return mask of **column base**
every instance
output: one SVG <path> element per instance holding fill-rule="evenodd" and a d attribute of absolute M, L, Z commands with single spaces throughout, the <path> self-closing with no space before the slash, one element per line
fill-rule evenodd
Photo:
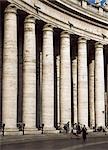
<path fill-rule="evenodd" d="M 93 129 L 87 128 L 87 131 L 88 133 L 93 132 Z"/>
<path fill-rule="evenodd" d="M 37 134 L 41 134 L 41 130 L 39 130 L 36 128 L 25 128 L 24 130 L 24 134 L 30 134 L 34 135 Z"/>
<path fill-rule="evenodd" d="M 44 134 L 53 133 L 59 133 L 59 130 L 55 130 L 57 129 L 53 127 L 52 128 L 48 127 L 44 127 L 43 130 L 43 134 L 46 133 Z"/>
<path fill-rule="evenodd" d="M 23 135 L 23 131 L 19 131 L 19 129 L 15 128 L 5 128 L 4 133 L 4 135 Z M 27 134 L 25 135 L 30 134 L 34 135 L 37 134 L 41 134 L 42 132 L 43 131 L 36 129 L 38 128 L 25 128 L 24 131 L 24 135 Z M 0 135 L 2 135 L 2 132 L 0 132 Z"/>
<path fill-rule="evenodd" d="M 4 135 L 20 135 L 21 134 L 17 128 L 5 128 L 4 131 Z M 1 133 L 2 135 L 2 132 Z"/>

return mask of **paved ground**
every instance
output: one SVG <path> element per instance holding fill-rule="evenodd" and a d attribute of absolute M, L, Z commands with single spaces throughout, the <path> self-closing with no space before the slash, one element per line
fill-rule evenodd
<path fill-rule="evenodd" d="M 78 147 L 72 147 L 74 148 L 70 147 L 72 148 L 70 149 L 69 148 L 65 150 L 69 150 L 108 150 L 108 141 L 103 141 L 101 142 L 93 143 L 89 143 L 76 146 Z"/>
<path fill-rule="evenodd" d="M 78 139 L 56 139 L 48 140 L 44 140 L 40 142 L 41 141 L 33 141 L 22 143 L 18 143 L 2 145 L 1 148 L 1 150 L 84 150 L 82 149 L 87 150 L 104 150 L 102 149 L 103 147 L 104 149 L 105 150 L 108 150 L 108 142 L 107 140 L 102 138 L 97 138 L 99 139 L 87 139 L 89 140 L 85 143 L 83 143 L 81 139 L 77 140 Z M 105 141 L 102 141 L 103 140 Z"/>
<path fill-rule="evenodd" d="M 85 143 L 83 143 L 81 135 L 78 137 L 75 136 L 71 134 L 62 134 L 64 133 L 58 134 L 46 134 L 30 135 L 8 136 L 0 136 L 0 145 L 1 150 L 73 150 L 78 149 L 83 150 L 108 150 L 108 133 L 106 136 L 104 132 L 100 133 L 96 132 L 98 133 L 89 133 L 87 138 L 87 142 Z M 99 149 L 102 148 L 103 146 L 103 149 Z M 91 148 L 92 146 L 92 149 Z"/>

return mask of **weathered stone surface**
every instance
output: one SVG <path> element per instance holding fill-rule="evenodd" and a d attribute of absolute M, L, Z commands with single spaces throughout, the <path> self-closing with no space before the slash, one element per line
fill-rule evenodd
<path fill-rule="evenodd" d="M 102 44 L 97 42 L 95 45 L 95 101 L 96 117 L 96 125 L 99 126 L 105 126 L 105 106 L 104 91 L 104 67 L 103 52 L 103 46 Z"/>
<path fill-rule="evenodd" d="M 90 117 L 90 127 L 96 126 L 95 125 L 95 96 L 94 93 L 95 95 L 94 83 L 95 85 L 94 80 L 94 74 L 95 76 L 94 67 L 94 61 L 93 59 L 89 65 L 89 103 Z"/>
<path fill-rule="evenodd" d="M 35 128 L 36 126 L 36 45 L 35 24 L 35 20 L 32 16 L 28 16 L 25 20 L 24 27 L 24 46 L 23 63 L 23 121 L 26 125 L 26 128 Z"/>
<path fill-rule="evenodd" d="M 4 26 L 5 30 L 4 31 L 4 40 L 3 57 L 3 80 L 2 93 L 3 111 L 2 115 L 3 117 L 3 121 L 6 125 L 6 128 L 16 128 L 17 114 L 17 23 L 16 8 L 14 7 L 8 6 L 5 11 Z"/>
<path fill-rule="evenodd" d="M 60 95 L 61 111 L 61 124 L 65 124 L 69 121 L 71 124 L 71 68 L 70 64 L 71 66 L 70 55 L 70 37 L 69 33 L 64 31 L 65 32 L 61 32 L 61 45 L 60 49 L 61 59 L 61 64 L 60 68 L 61 66 L 60 77 Z"/>
<path fill-rule="evenodd" d="M 104 107 L 105 103 L 104 96 L 104 92 L 108 91 L 108 85 L 107 81 L 108 71 L 103 69 L 108 67 L 108 61 L 103 59 L 103 50 L 105 58 L 108 58 L 108 54 L 107 52 L 108 46 L 101 46 L 108 43 L 108 12 L 106 8 L 94 7 L 87 5 L 87 3 L 83 1 L 79 2 L 78 0 L 57 0 L 53 1 L 45 0 L 9 0 L 5 1 L 0 1 L 1 8 L 0 11 L 0 26 L 0 61 L 1 59 L 0 67 L 0 78 L 2 81 L 2 93 L 0 96 L 2 99 L 0 102 L 0 109 L 2 106 L 2 117 L 0 118 L 6 125 L 6 132 L 11 134 L 11 131 L 17 132 L 16 127 L 16 122 L 23 119 L 23 120 L 26 125 L 26 133 L 33 133 L 34 128 L 41 126 L 44 122 L 46 132 L 55 132 L 54 126 L 61 121 L 62 125 L 70 121 L 70 125 L 78 121 L 82 124 L 85 124 L 88 128 L 88 121 L 93 126 L 96 120 L 97 126 L 105 125 L 105 111 Z M 90 60 L 91 56 L 88 50 L 93 48 L 95 51 L 95 60 L 94 58 L 89 65 L 88 62 Z M 74 58 L 71 54 L 78 48 L 78 56 L 76 52 Z M 91 41 L 97 44 L 91 48 L 89 44 Z M 7 6 L 8 5 L 7 1 L 14 4 Z M 88 102 L 88 88 L 89 90 L 89 105 Z M 22 62 L 22 50 L 23 52 L 23 65 Z M 17 44 L 20 51 L 17 52 Z M 3 70 L 2 67 L 2 58 L 3 60 Z M 105 84 L 104 81 L 104 74 L 105 72 Z M 4 9 L 5 10 L 4 17 L 3 15 Z M 22 70 L 22 64 L 23 66 L 23 73 Z M 23 107 L 22 104 L 22 98 L 23 100 Z M 5 39 L 2 39 L 3 35 Z M 56 55 L 58 59 L 55 59 Z M 73 90 L 71 88 L 73 84 Z M 2 55 L 2 50 L 3 52 L 3 58 Z M 72 63 L 71 60 L 71 55 L 72 57 Z M 17 6 L 18 12 L 16 9 Z"/>
<path fill-rule="evenodd" d="M 49 131 L 50 128 L 54 128 L 54 58 L 53 41 L 53 29 L 51 25 L 47 24 L 46 24 L 43 29 L 43 52 L 42 57 L 43 55 L 42 74 L 42 123 L 44 123 L 46 129 L 47 127 Z"/>
<path fill-rule="evenodd" d="M 74 117 L 73 115 L 74 121 L 74 123 L 77 123 L 78 121 L 78 115 L 77 111 L 78 113 L 77 105 L 78 107 L 77 98 L 77 56 L 72 62 L 72 75 L 73 89 L 73 111 Z"/>
<path fill-rule="evenodd" d="M 82 124 L 88 126 L 88 80 L 87 65 L 87 43 L 86 39 L 85 39 L 82 37 L 81 36 L 78 40 L 78 121 Z"/>

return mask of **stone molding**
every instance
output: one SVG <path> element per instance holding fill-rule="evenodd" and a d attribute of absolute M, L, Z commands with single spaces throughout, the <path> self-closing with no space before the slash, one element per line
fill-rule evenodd
<path fill-rule="evenodd" d="M 78 43 L 87 43 L 87 39 L 84 37 L 79 37 Z"/>
<path fill-rule="evenodd" d="M 13 4 L 11 4 L 7 6 L 4 12 L 5 13 L 13 13 L 17 14 L 17 7 Z"/>
<path fill-rule="evenodd" d="M 53 27 L 63 29 L 61 30 L 66 30 L 71 34 L 75 34 L 81 36 L 85 36 L 86 38 L 98 41 L 102 41 L 105 45 L 106 44 L 108 43 L 108 37 L 107 39 L 108 32 L 107 34 L 108 29 L 107 25 L 104 24 L 107 23 L 106 18 L 102 18 L 102 16 L 100 21 L 96 22 L 96 18 L 94 21 L 87 20 L 84 16 L 83 12 L 83 8 L 77 7 L 79 6 L 74 7 L 74 6 L 75 5 L 71 6 L 71 10 L 75 11 L 77 11 L 73 9 L 79 8 L 78 10 L 82 9 L 80 13 L 82 13 L 83 17 L 80 16 L 70 12 L 66 10 L 61 9 L 60 7 L 49 2 L 47 1 L 44 2 L 39 0 L 36 7 L 41 6 L 41 8 L 39 8 L 38 13 L 36 9 L 36 8 L 30 5 L 23 2 L 24 1 L 8 0 L 11 2 L 19 9 L 25 11 L 31 15 L 33 15 L 36 19 L 41 20 L 47 23 L 47 24 L 51 24 Z M 65 20 L 59 19 L 53 15 L 47 13 L 47 11 L 50 7 L 52 13 L 53 10 L 55 10 L 56 15 L 58 12 L 64 14 L 65 16 L 65 18 L 69 18 L 68 20 L 66 19 Z M 71 28 L 70 29 L 69 22 L 71 19 L 72 21 L 72 16 L 74 20 L 76 17 L 76 21 L 73 22 L 75 22 L 83 18 L 83 20 L 81 20 L 84 25 L 82 26 L 86 27 L 86 25 L 88 29 L 84 29 L 80 27 L 80 23 L 79 26 L 76 26 L 76 23 L 73 23 Z M 94 19 L 93 15 L 97 15 L 95 14 L 86 12 L 86 16 L 88 13 Z M 106 38 L 103 39 L 102 33 L 105 32 Z M 96 28 L 100 30 L 101 28 L 101 31 L 99 32 L 95 32 Z M 92 28 L 93 28 L 92 32 L 88 30 Z M 44 11 L 44 9 L 46 6 L 46 11 Z M 94 17 L 97 18 L 98 18 L 98 16 Z M 46 3 L 48 3 L 48 4 L 47 6 Z M 100 16 L 99 13 L 98 15 Z M 53 9 L 54 8 L 56 9 Z M 104 28 L 104 31 L 103 30 Z"/>
<path fill-rule="evenodd" d="M 43 31 L 52 31 L 53 33 L 53 26 L 50 24 L 45 24 L 43 28 Z"/>
<path fill-rule="evenodd" d="M 67 31 L 62 31 L 60 37 L 63 38 L 69 38 L 70 36 L 69 32 Z"/>
<path fill-rule="evenodd" d="M 35 20 L 36 20 L 34 16 L 32 15 L 28 15 L 25 19 L 24 23 L 34 23 L 35 25 Z"/>
<path fill-rule="evenodd" d="M 103 44 L 99 42 L 96 42 L 95 44 L 95 48 L 99 48 L 103 48 Z M 98 49 L 98 50 L 99 50 L 100 49 Z"/>

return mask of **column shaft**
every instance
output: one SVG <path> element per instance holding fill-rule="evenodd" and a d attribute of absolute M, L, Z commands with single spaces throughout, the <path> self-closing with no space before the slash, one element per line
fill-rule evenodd
<path fill-rule="evenodd" d="M 17 114 L 17 23 L 16 8 L 10 6 L 9 5 L 5 11 L 4 24 L 4 41 L 3 58 L 3 78 L 2 95 L 2 100 L 3 108 L 2 106 L 3 114 L 2 112 L 3 121 L 8 129 L 11 128 L 9 129 L 14 128 L 12 129 L 16 128 Z"/>
<path fill-rule="evenodd" d="M 2 93 L 2 57 L 3 49 L 2 51 L 3 42 L 2 44 L 3 41 L 2 36 L 3 38 L 2 34 L 3 34 L 2 30 L 3 32 L 2 25 L 3 24 L 2 21 L 3 19 L 1 14 L 2 12 L 1 8 L 0 10 L 0 121 L 2 121 L 2 101 L 1 97 Z M 0 6 L 1 7 L 1 3 Z"/>
<path fill-rule="evenodd" d="M 107 71 L 106 76 L 107 74 L 107 96 L 106 94 L 107 98 L 107 108 L 106 109 L 107 113 L 106 118 L 106 122 L 108 122 L 108 53 L 107 55 Z"/>
<path fill-rule="evenodd" d="M 42 52 L 40 52 L 40 124 L 42 124 Z"/>
<path fill-rule="evenodd" d="M 95 106 L 94 93 L 94 61 L 93 59 L 89 65 L 89 104 L 90 118 L 90 127 L 96 126 L 95 125 Z"/>
<path fill-rule="evenodd" d="M 68 122 L 68 120 L 71 124 L 71 68 L 70 53 L 70 35 L 66 32 L 62 32 L 61 35 L 61 45 L 60 50 L 61 60 L 61 64 L 60 79 L 60 94 L 61 110 L 61 123 L 62 125 Z"/>
<path fill-rule="evenodd" d="M 88 84 L 87 69 L 87 48 L 86 39 L 85 39 L 81 37 L 80 39 L 79 37 L 78 44 L 78 121 L 82 124 L 86 124 L 84 125 L 88 126 Z"/>
<path fill-rule="evenodd" d="M 42 76 L 43 74 L 42 79 L 42 123 L 44 123 L 45 127 L 46 128 L 50 130 L 50 129 L 54 128 L 54 63 L 53 40 L 53 29 L 51 25 L 48 25 L 46 24 L 43 29 L 43 56 L 42 54 L 43 58 L 43 63 L 42 70 L 43 68 Z"/>
<path fill-rule="evenodd" d="M 74 117 L 73 115 L 74 119 L 74 123 L 77 123 L 78 122 L 77 113 L 77 58 L 75 58 L 72 62 L 72 73 L 73 87 L 73 111 Z"/>
<path fill-rule="evenodd" d="M 103 53 L 103 45 L 97 42 L 95 45 L 95 100 L 96 116 L 96 123 L 97 127 L 100 126 L 105 126 L 105 106 L 104 91 L 104 68 Z"/>
<path fill-rule="evenodd" d="M 57 75 L 57 123 L 60 123 L 60 119 L 61 121 L 60 116 L 60 109 L 61 111 L 60 106 L 60 56 L 58 56 L 56 57 L 56 61 Z"/>
<path fill-rule="evenodd" d="M 36 127 L 36 43 L 35 26 L 35 20 L 32 16 L 28 16 L 25 20 L 24 25 L 24 52 L 23 57 L 24 55 L 23 70 L 23 120 L 26 126 L 26 128 L 31 128 L 31 129 Z"/>

